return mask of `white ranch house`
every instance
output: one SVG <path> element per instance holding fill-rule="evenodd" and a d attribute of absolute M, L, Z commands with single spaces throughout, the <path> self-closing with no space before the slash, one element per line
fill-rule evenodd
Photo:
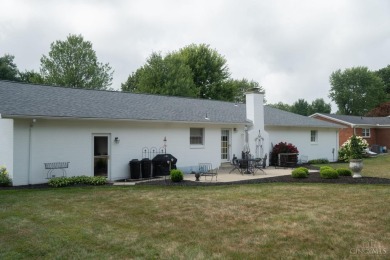
<path fill-rule="evenodd" d="M 10 173 L 14 186 L 43 183 L 47 182 L 47 172 L 43 163 L 56 162 L 69 162 L 69 166 L 66 170 L 68 176 L 86 175 L 91 176 L 95 175 L 96 161 L 102 158 L 108 162 L 106 175 L 109 180 L 129 178 L 129 161 L 133 159 L 142 159 L 144 148 L 164 149 L 164 138 L 166 138 L 166 152 L 178 158 L 177 167 L 187 172 L 197 167 L 198 163 L 207 162 L 218 168 L 223 162 L 229 162 L 234 154 L 240 157 L 245 142 L 244 133 L 247 128 L 249 135 L 249 147 L 252 154 L 270 153 L 271 143 L 290 142 L 296 145 L 301 155 L 307 155 L 308 159 L 325 158 L 336 161 L 338 145 L 338 125 L 290 113 L 263 105 L 263 94 L 255 90 L 246 94 L 246 104 L 237 104 L 226 102 L 209 100 L 107 91 L 88 90 L 0 81 L 0 165 L 5 165 Z M 263 139 L 261 143 L 255 141 L 260 132 Z M 60 171 L 53 171 L 53 175 L 61 175 Z"/>

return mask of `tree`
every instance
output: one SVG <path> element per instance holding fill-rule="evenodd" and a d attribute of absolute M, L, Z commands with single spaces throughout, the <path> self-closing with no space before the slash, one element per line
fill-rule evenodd
<path fill-rule="evenodd" d="M 306 100 L 302 99 L 298 99 L 291 107 L 291 112 L 294 113 L 299 114 L 304 116 L 308 116 L 309 115 L 310 107 L 309 103 Z"/>
<path fill-rule="evenodd" d="M 196 91 L 195 86 L 192 80 L 191 70 L 180 57 L 173 55 L 168 55 L 164 58 L 159 53 L 153 53 L 148 59 L 146 64 L 130 75 L 127 81 L 121 87 L 123 91 L 127 91 L 139 93 L 146 93 L 167 95 L 176 96 L 196 97 Z"/>
<path fill-rule="evenodd" d="M 273 104 L 268 105 L 274 108 L 286 111 L 291 112 L 291 106 L 289 104 L 281 102 L 277 102 L 279 103 Z"/>
<path fill-rule="evenodd" d="M 21 72 L 19 73 L 19 77 L 20 81 L 28 83 L 39 84 L 43 84 L 44 82 L 44 80 L 42 76 L 38 73 L 34 71 L 33 70 L 29 71 L 26 70 L 25 72 Z"/>
<path fill-rule="evenodd" d="M 368 111 L 380 104 L 385 100 L 386 96 L 385 89 L 383 81 L 366 67 L 352 67 L 354 68 L 349 68 L 342 71 L 340 69 L 332 73 L 330 77 L 331 88 L 329 96 L 337 105 L 339 110 L 338 112 L 345 115 L 364 115 Z"/>
<path fill-rule="evenodd" d="M 252 80 L 250 81 L 244 78 L 240 80 L 232 79 L 230 79 L 223 83 L 221 86 L 220 94 L 221 100 L 229 101 L 233 101 L 239 103 L 245 103 L 246 101 L 245 93 L 249 90 L 254 88 L 258 88 L 261 91 L 265 92 L 264 87 L 260 86 L 258 82 Z"/>
<path fill-rule="evenodd" d="M 309 115 L 316 113 L 323 113 L 327 114 L 331 113 L 331 104 L 327 104 L 322 98 L 319 98 L 313 101 L 312 102 L 309 108 Z"/>
<path fill-rule="evenodd" d="M 14 56 L 12 55 L 6 54 L 2 57 L 0 57 L 0 79 L 7 80 L 15 81 L 19 81 L 19 72 L 17 67 L 15 63 L 14 62 Z"/>
<path fill-rule="evenodd" d="M 44 55 L 41 59 L 41 72 L 45 83 L 69 87 L 78 88 L 105 89 L 112 84 L 113 72 L 108 63 L 104 64 L 98 62 L 96 54 L 92 47 L 92 43 L 88 41 L 85 41 L 81 35 L 69 35 L 66 41 L 57 41 L 51 44 L 51 49 L 48 55 L 48 57 Z"/>
<path fill-rule="evenodd" d="M 366 116 L 371 117 L 385 117 L 390 116 L 390 102 L 386 102 L 368 112 L 366 115 Z"/>
<path fill-rule="evenodd" d="M 204 44 L 198 45 L 193 44 L 183 48 L 178 51 L 171 52 L 164 56 L 159 53 L 153 53 L 147 60 L 145 65 L 130 74 L 126 82 L 121 84 L 122 91 L 180 96 L 195 97 L 209 99 L 240 102 L 245 102 L 245 98 L 244 93 L 251 88 L 258 87 L 263 90 L 257 82 L 244 79 L 240 80 L 230 79 L 228 67 L 225 58 L 219 54 L 216 50 L 211 50 L 209 46 Z"/>
<path fill-rule="evenodd" d="M 226 59 L 215 50 L 211 49 L 209 45 L 203 44 L 198 45 L 192 44 L 180 49 L 177 53 L 173 53 L 173 55 L 177 55 L 183 58 L 185 63 L 189 66 L 192 72 L 193 81 L 196 87 L 198 92 L 197 94 L 199 98 L 209 99 L 224 100 L 221 96 L 221 89 L 223 89 L 223 83 L 228 79 L 230 75 Z"/>
<path fill-rule="evenodd" d="M 376 75 L 381 78 L 385 85 L 385 90 L 387 94 L 388 98 L 390 98 L 390 65 L 388 65 L 388 66 L 379 70 L 375 72 Z"/>

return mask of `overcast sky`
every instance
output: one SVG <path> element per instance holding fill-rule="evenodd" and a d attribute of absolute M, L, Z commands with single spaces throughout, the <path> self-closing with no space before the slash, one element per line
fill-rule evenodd
<path fill-rule="evenodd" d="M 144 64 L 147 57 L 154 51 L 164 53 L 177 50 L 192 43 L 206 43 L 226 58 L 232 77 L 238 79 L 245 78 L 259 82 L 265 89 L 268 103 L 282 102 L 291 104 L 301 98 L 310 102 L 317 98 L 323 98 L 329 103 L 329 76 L 334 70 L 358 66 L 366 66 L 373 71 L 390 65 L 390 0 L 384 0 L 203 0 L 109 0 L 81 1 L 69 0 L 63 1 L 31 0 L 0 0 L 0 57 L 7 53 L 15 56 L 15 62 L 20 70 L 32 70 L 39 71 L 41 57 L 48 54 L 51 43 L 57 40 L 65 40 L 69 34 L 81 34 L 86 40 L 91 42 L 100 62 L 110 64 L 115 71 L 112 88 L 119 89 L 130 73 Z M 337 109 L 333 103 L 333 112 Z"/>

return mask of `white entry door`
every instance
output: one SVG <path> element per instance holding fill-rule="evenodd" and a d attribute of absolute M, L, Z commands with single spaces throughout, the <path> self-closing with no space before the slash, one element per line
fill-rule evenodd
<path fill-rule="evenodd" d="M 230 153 L 231 148 L 230 139 L 230 130 L 228 129 L 222 129 L 221 132 L 221 161 L 225 161 L 226 162 L 230 161 L 231 158 Z"/>

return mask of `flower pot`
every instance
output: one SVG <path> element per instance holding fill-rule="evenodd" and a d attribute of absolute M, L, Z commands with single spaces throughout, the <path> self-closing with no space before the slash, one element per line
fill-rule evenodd
<path fill-rule="evenodd" d="M 362 168 L 363 170 L 363 160 L 361 159 L 350 159 L 349 166 L 353 174 L 352 178 L 360 178 L 362 177 L 361 172 Z"/>
<path fill-rule="evenodd" d="M 196 181 L 200 181 L 200 179 L 199 179 L 201 175 L 200 173 L 195 173 Z"/>

